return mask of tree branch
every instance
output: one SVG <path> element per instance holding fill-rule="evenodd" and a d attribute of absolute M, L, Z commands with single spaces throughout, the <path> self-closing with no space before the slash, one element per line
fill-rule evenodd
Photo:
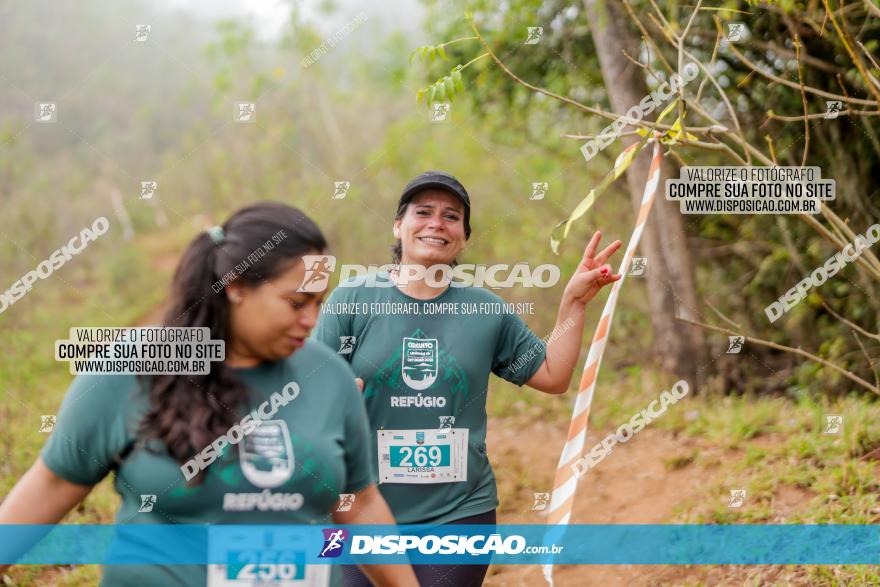
<path fill-rule="evenodd" d="M 799 355 L 825 366 L 839 373 L 848 379 L 861 386 L 879 395 L 880 395 L 880 388 L 871 384 L 853 373 L 821 357 L 812 354 L 799 348 L 794 348 L 749 336 L 725 328 L 702 323 L 684 318 L 679 317 L 675 318 L 680 321 L 704 328 L 721 332 L 734 336 L 744 336 L 745 339 L 760 345 Z"/>

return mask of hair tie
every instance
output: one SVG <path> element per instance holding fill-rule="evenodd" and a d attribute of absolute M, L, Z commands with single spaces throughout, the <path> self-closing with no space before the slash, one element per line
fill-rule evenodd
<path fill-rule="evenodd" d="M 223 228 L 218 225 L 216 225 L 206 230 L 208 234 L 214 243 L 218 245 L 223 243 L 225 236 Z"/>

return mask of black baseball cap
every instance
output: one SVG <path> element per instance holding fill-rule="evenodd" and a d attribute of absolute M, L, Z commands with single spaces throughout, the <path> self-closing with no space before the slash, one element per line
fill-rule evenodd
<path fill-rule="evenodd" d="M 464 223 L 466 238 L 469 238 L 471 230 L 470 225 L 470 199 L 467 191 L 461 183 L 452 175 L 443 171 L 431 170 L 417 176 L 406 185 L 400 198 L 398 206 L 398 210 L 411 201 L 418 193 L 430 189 L 437 189 L 445 191 L 457 197 L 464 205 Z"/>

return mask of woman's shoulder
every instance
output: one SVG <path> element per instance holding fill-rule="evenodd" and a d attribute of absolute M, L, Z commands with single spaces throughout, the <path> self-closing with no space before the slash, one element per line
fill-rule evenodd
<path fill-rule="evenodd" d="M 363 292 L 370 289 L 388 287 L 395 285 L 388 271 L 383 269 L 383 270 L 367 272 L 361 272 L 341 280 L 334 293 L 339 291 L 346 292 Z"/>
<path fill-rule="evenodd" d="M 322 342 L 311 338 L 307 338 L 303 347 L 285 359 L 292 368 L 307 368 L 313 371 L 325 371 L 331 374 L 337 374 L 342 377 L 349 378 L 349 374 L 353 380 L 354 375 L 348 362 L 341 358 L 338 353 Z"/>
<path fill-rule="evenodd" d="M 455 285 L 451 286 L 458 291 L 470 301 L 474 302 L 491 303 L 506 303 L 502 297 L 489 289 L 484 287 L 471 284 L 457 286 Z"/>
<path fill-rule="evenodd" d="M 390 276 L 387 272 L 382 271 L 377 273 L 359 274 L 341 279 L 338 285 L 331 293 L 324 302 L 325 306 L 330 306 L 324 311 L 333 311 L 333 313 L 348 314 L 345 304 L 382 300 L 395 285 Z"/>
<path fill-rule="evenodd" d="M 134 394 L 149 387 L 149 378 L 126 374 L 80 373 L 75 377 L 68 390 L 67 395 L 73 396 L 77 399 L 86 399 L 97 404 L 108 401 L 117 400 L 128 400 Z"/>
<path fill-rule="evenodd" d="M 106 422 L 115 420 L 126 421 L 135 413 L 143 409 L 149 384 L 148 379 L 132 375 L 88 374 L 79 374 L 74 379 L 64 395 L 59 414 L 64 414 L 67 418 L 86 426 L 90 423 Z"/>
<path fill-rule="evenodd" d="M 285 359 L 300 386 L 320 390 L 323 400 L 331 403 L 350 399 L 350 395 L 357 391 L 355 380 L 356 376 L 349 363 L 339 356 L 336 352 L 321 341 L 310 339 L 306 339 L 304 346 Z"/>

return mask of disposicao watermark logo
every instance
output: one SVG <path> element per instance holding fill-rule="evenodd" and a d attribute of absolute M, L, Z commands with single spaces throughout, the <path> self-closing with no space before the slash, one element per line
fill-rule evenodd
<path fill-rule="evenodd" d="M 280 392 L 273 392 L 269 400 L 264 401 L 259 407 L 243 417 L 241 421 L 200 451 L 196 456 L 179 467 L 187 481 L 206 468 L 218 458 L 226 446 L 238 444 L 244 437 L 252 433 L 266 421 L 271 419 L 280 409 L 298 397 L 300 390 L 299 384 L 290 381 Z"/>
<path fill-rule="evenodd" d="M 533 269 L 526 263 L 518 263 L 513 265 L 503 264 L 484 265 L 478 264 L 460 264 L 453 266 L 445 264 L 437 264 L 430 266 L 399 264 L 370 265 L 344 264 L 340 266 L 340 287 L 365 287 L 388 288 L 396 286 L 404 288 L 412 281 L 423 281 L 431 287 L 470 287 L 509 288 L 519 285 L 523 287 L 551 288 L 557 284 L 561 275 L 559 267 L 552 264 L 540 264 Z M 308 292 L 319 292 L 328 289 L 330 276 L 336 267 L 336 258 L 332 255 L 304 255 L 305 272 L 304 281 L 297 291 Z M 397 271 L 396 282 L 386 278 L 391 271 Z"/>
<path fill-rule="evenodd" d="M 337 30 L 326 40 L 322 42 L 320 46 L 311 51 L 301 62 L 303 68 L 307 68 L 314 64 L 330 50 L 360 26 L 368 20 L 366 12 L 362 12 L 353 19 Z"/>
<path fill-rule="evenodd" d="M 768 305 L 764 310 L 769 322 L 774 322 L 805 298 L 811 288 L 820 286 L 844 268 L 849 263 L 855 262 L 858 257 L 880 239 L 880 224 L 874 224 L 867 229 L 864 235 L 856 235 L 855 241 L 846 245 L 834 255 L 826 260 L 824 264 L 818 267 L 809 275 L 804 278 L 777 300 Z"/>
<path fill-rule="evenodd" d="M 653 400 L 647 407 L 634 415 L 629 421 L 607 436 L 600 442 L 593 446 L 588 455 L 577 460 L 570 466 L 577 480 L 591 468 L 595 467 L 611 453 L 615 444 L 627 442 L 654 420 L 663 415 L 669 407 L 686 396 L 689 391 L 689 384 L 684 380 L 679 380 L 672 386 L 670 391 L 663 391 L 658 399 Z"/>
<path fill-rule="evenodd" d="M 531 554 L 540 553 L 539 549 L 546 549 L 546 552 L 561 552 L 563 546 L 550 545 L 528 547 L 525 538 L 519 535 L 512 535 L 502 538 L 501 534 L 492 534 L 488 536 L 482 535 L 465 536 L 461 535 L 446 535 L 442 536 L 432 535 L 421 536 L 413 535 L 393 535 L 375 536 L 353 535 L 350 553 L 354 555 L 375 554 L 405 554 L 411 550 L 423 555 L 461 555 L 466 554 L 477 556 L 494 554 L 501 555 Z"/>
<path fill-rule="evenodd" d="M 85 564 L 131 564 L 131 546 L 162 543 L 163 549 L 137 549 L 145 565 L 207 565 L 211 568 L 222 567 L 222 584 L 260 585 L 315 584 L 307 580 L 316 566 L 329 571 L 331 564 L 483 564 L 512 565 L 535 564 L 613 564 L 660 565 L 729 564 L 734 565 L 779 564 L 874 565 L 880 563 L 877 524 L 625 524 L 548 526 L 544 524 L 441 526 L 344 525 L 325 530 L 325 526 L 276 524 L 258 525 L 225 524 L 209 526 L 206 533 L 204 524 L 139 524 L 117 526 L 74 524 L 55 525 L 48 537 L 44 526 L 0 524 L 0 564 L 80 565 Z M 527 542 L 523 553 L 510 556 L 470 554 L 507 540 L 511 550 L 518 550 L 519 537 Z M 728 488 L 717 494 L 718 504 L 746 507 L 746 488 Z M 364 536 L 363 547 L 371 553 L 346 556 L 353 536 Z M 420 543 L 426 550 L 454 551 L 450 554 L 425 554 L 406 547 L 406 555 L 397 554 L 404 544 Z M 393 554 L 371 555 L 377 540 L 382 550 L 393 550 Z M 735 492 L 732 499 L 727 496 L 727 490 Z M 39 539 L 39 548 L 30 548 Z M 284 579 L 305 578 L 292 582 Z M 289 572 L 296 565 L 298 573 Z"/>
<path fill-rule="evenodd" d="M 71 259 L 73 255 L 77 255 L 84 251 L 89 244 L 108 231 L 110 227 L 110 223 L 106 217 L 98 217 L 90 227 L 83 228 L 78 235 L 71 238 L 67 244 L 56 250 L 45 260 L 38 264 L 36 268 L 30 271 L 16 281 L 4 292 L 0 296 L 0 313 L 4 312 L 7 308 L 26 295 L 32 288 L 37 279 L 47 279 L 55 271 L 59 269 Z"/>
<path fill-rule="evenodd" d="M 591 160 L 595 155 L 613 142 L 623 131 L 627 125 L 635 124 L 639 122 L 672 97 L 677 90 L 697 77 L 699 73 L 699 66 L 692 62 L 684 66 L 680 77 L 677 73 L 671 75 L 669 81 L 665 81 L 655 90 L 641 100 L 639 104 L 630 108 L 626 115 L 619 118 L 604 128 L 598 136 L 584 144 L 581 148 L 582 153 L 587 161 Z"/>
<path fill-rule="evenodd" d="M 343 529 L 322 529 L 324 536 L 324 541 L 322 549 L 318 556 L 320 558 L 335 558 L 340 556 L 344 550 L 344 545 L 349 535 L 347 530 Z"/>
<path fill-rule="evenodd" d="M 322 529 L 324 541 L 317 558 L 337 558 L 345 552 L 345 543 L 350 540 L 349 555 L 469 555 L 474 556 L 536 554 L 557 554 L 563 551 L 565 545 L 547 544 L 529 546 L 524 535 L 516 534 L 504 536 L 498 533 L 466 535 L 466 534 L 429 535 L 403 534 L 349 534 L 348 530 L 340 528 Z"/>

